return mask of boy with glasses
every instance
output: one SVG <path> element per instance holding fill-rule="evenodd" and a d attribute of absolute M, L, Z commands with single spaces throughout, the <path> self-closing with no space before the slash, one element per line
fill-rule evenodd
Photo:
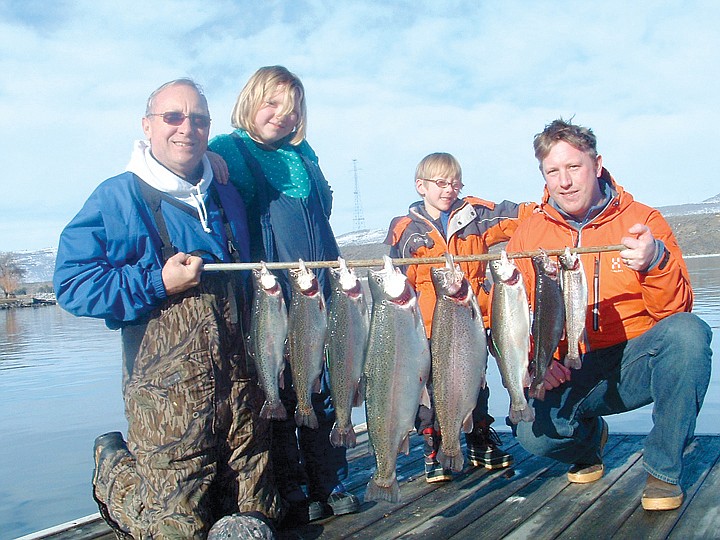
<path fill-rule="evenodd" d="M 507 201 L 497 204 L 470 196 L 458 198 L 463 185 L 461 167 L 455 157 L 447 153 L 433 153 L 422 159 L 416 168 L 415 187 L 422 200 L 412 204 L 406 216 L 396 218 L 392 221 L 385 243 L 391 246 L 390 256 L 394 258 L 429 257 L 442 257 L 445 252 L 455 255 L 485 254 L 490 246 L 509 240 L 521 220 L 532 214 L 536 207 L 534 203 L 517 204 Z M 473 466 L 495 469 L 511 466 L 514 458 L 499 448 L 500 440 L 491 426 L 494 419 L 488 412 L 489 388 L 481 389 L 473 415 L 473 429 L 466 437 L 468 459 Z M 452 480 L 451 471 L 442 467 L 436 458 L 441 438 L 432 401 L 432 374 L 428 389 L 431 399 L 431 408 L 419 405 L 415 428 L 425 438 L 425 480 L 430 483 Z M 436 300 L 430 269 L 432 265 L 408 265 L 404 271 L 418 293 L 420 306 L 429 340 L 432 332 L 432 318 Z M 479 261 L 459 263 L 478 299 L 483 314 L 485 327 L 489 328 L 488 310 L 490 286 L 485 282 L 486 262 Z"/>

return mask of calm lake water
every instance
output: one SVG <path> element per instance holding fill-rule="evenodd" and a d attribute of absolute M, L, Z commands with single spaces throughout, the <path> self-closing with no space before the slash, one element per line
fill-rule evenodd
<path fill-rule="evenodd" d="M 126 432 L 120 385 L 120 333 L 107 330 L 102 321 L 72 317 L 56 306 L 5 311 L 0 311 L 0 464 L 0 540 L 10 539 L 98 512 L 91 495 L 90 481 L 93 469 L 92 450 L 94 438 L 99 434 L 115 430 Z M 713 373 L 709 389 L 697 425 L 696 433 L 720 433 L 720 284 L 720 257 L 687 259 L 696 295 L 694 311 L 709 323 L 713 330 Z M 607 418 L 613 432 L 646 433 L 651 427 L 651 410 L 649 406 L 640 410 Z M 496 429 L 505 430 L 503 419 L 508 409 L 509 399 L 501 384 L 497 366 L 491 361 L 488 374 L 491 391 L 490 411 L 497 418 Z M 354 409 L 354 420 L 362 421 L 363 409 Z"/>

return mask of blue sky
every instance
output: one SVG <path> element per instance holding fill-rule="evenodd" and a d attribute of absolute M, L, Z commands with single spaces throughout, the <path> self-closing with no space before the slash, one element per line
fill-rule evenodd
<path fill-rule="evenodd" d="M 414 167 L 424 155 L 438 150 L 452 153 L 462 162 L 465 192 L 491 200 L 538 200 L 543 184 L 532 150 L 532 136 L 560 115 L 595 129 L 605 166 L 635 198 L 654 206 L 701 201 L 720 193 L 718 140 L 720 71 L 720 1 L 385 1 L 169 0 L 77 1 L 0 0 L 0 146 L 4 157 L 0 201 L 0 252 L 55 247 L 60 232 L 99 182 L 124 170 L 133 140 L 142 136 L 140 120 L 148 93 L 165 81 L 189 75 L 205 87 L 213 120 L 211 135 L 229 132 L 231 107 L 248 77 L 261 65 L 283 64 L 301 77 L 308 93 L 309 139 L 335 192 L 333 226 L 337 235 L 354 230 L 353 160 L 357 160 L 363 215 L 367 228 L 384 228 L 417 198 L 413 185 Z"/>

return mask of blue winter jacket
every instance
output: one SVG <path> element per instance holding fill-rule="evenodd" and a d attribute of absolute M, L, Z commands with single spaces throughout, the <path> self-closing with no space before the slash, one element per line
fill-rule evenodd
<path fill-rule="evenodd" d="M 56 262 L 54 286 L 58 303 L 73 315 L 103 318 L 109 328 L 116 329 L 131 323 L 141 322 L 167 298 L 161 275 L 163 263 L 161 251 L 161 242 L 153 216 L 141 194 L 136 176 L 128 171 L 103 182 L 91 195 L 81 210 L 61 233 Z M 174 250 L 201 256 L 205 262 L 231 262 L 225 228 L 220 211 L 210 194 L 205 201 L 211 234 L 204 231 L 194 211 L 188 212 L 162 200 L 161 209 Z M 245 206 L 236 189 L 229 185 L 214 184 L 234 237 L 233 243 L 243 261 L 249 260 L 249 243 Z"/>

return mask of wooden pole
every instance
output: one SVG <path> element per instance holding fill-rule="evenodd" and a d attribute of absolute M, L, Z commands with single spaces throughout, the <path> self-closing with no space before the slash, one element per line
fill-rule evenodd
<path fill-rule="evenodd" d="M 204 265 L 204 271 L 208 272 L 221 271 L 236 271 L 260 269 L 262 264 L 258 262 L 250 262 L 246 263 L 209 263 Z M 444 256 L 442 257 L 408 258 L 398 258 L 392 259 L 393 265 L 398 266 L 416 264 L 445 264 L 446 260 Z M 596 253 L 625 250 L 626 246 L 620 244 L 612 245 L 570 248 L 572 252 L 581 253 Z M 457 256 L 453 256 L 454 262 L 467 262 L 496 260 L 500 258 L 500 253 Z M 365 260 L 346 260 L 347 267 L 382 267 L 385 259 L 367 259 Z M 292 262 L 271 262 L 265 263 L 269 270 L 283 270 L 299 268 L 299 262 Z M 336 261 L 305 261 L 305 266 L 309 268 L 338 268 L 340 264 Z M 510 259 L 531 257 L 540 254 L 541 250 L 534 251 L 508 252 L 507 255 Z M 544 250 L 549 256 L 557 256 L 564 252 L 565 248 L 560 249 Z"/>

